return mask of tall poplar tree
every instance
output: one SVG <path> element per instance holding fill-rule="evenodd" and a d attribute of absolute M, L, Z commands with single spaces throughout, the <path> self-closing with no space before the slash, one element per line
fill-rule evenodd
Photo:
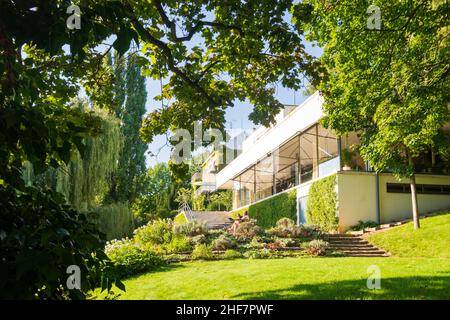
<path fill-rule="evenodd" d="M 139 130 L 146 110 L 145 105 L 147 96 L 147 92 L 145 86 L 145 79 L 141 74 L 141 69 L 137 62 L 136 55 L 132 54 L 125 56 L 120 56 L 116 53 L 112 62 L 114 81 L 113 87 L 114 95 L 115 111 L 117 116 L 121 121 L 121 128 L 124 139 L 124 145 L 119 160 L 118 172 L 114 174 L 110 194 L 111 200 L 122 201 L 131 201 L 136 197 L 137 191 L 138 178 L 145 170 L 145 153 L 147 149 L 147 145 L 143 142 L 139 135 Z"/>

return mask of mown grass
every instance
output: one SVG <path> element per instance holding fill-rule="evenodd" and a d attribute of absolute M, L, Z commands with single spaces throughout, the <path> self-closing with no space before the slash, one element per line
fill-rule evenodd
<path fill-rule="evenodd" d="M 369 236 L 368 240 L 378 246 L 388 251 L 392 254 L 399 257 L 414 257 L 437 258 L 450 258 L 450 213 L 426 218 L 420 220 L 421 228 L 415 231 L 411 222 L 388 230 L 375 233 Z"/>
<path fill-rule="evenodd" d="M 422 219 L 422 229 L 414 231 L 410 223 L 372 235 L 369 240 L 393 253 L 394 257 L 384 258 L 321 257 L 316 258 L 306 257 L 260 260 L 245 260 L 247 259 L 212 261 L 200 261 L 180 263 L 124 281 L 127 291 L 121 294 L 120 299 L 450 299 L 450 214 Z M 381 290 L 371 290 L 367 288 L 368 266 L 378 266 L 381 273 Z"/>
<path fill-rule="evenodd" d="M 228 261 L 191 262 L 178 264 L 160 271 L 143 275 L 125 281 L 127 291 L 121 295 L 120 299 L 450 299 L 450 259 L 398 258 L 325 258 L 294 258 L 259 260 L 247 260 L 243 259 Z M 371 264 L 378 266 L 381 271 L 381 290 L 371 290 L 367 288 L 368 268 Z"/>

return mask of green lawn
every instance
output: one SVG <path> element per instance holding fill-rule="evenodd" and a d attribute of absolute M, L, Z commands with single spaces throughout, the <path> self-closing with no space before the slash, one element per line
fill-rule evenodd
<path fill-rule="evenodd" d="M 378 232 L 373 234 L 368 237 L 369 241 L 399 257 L 413 257 L 436 258 L 445 258 L 450 259 L 450 213 L 422 219 L 420 220 L 421 228 L 418 230 L 413 230 L 413 226 L 411 222 L 404 225 L 387 230 Z"/>
<path fill-rule="evenodd" d="M 314 258 L 305 257 L 264 260 L 246 260 L 242 259 L 230 261 L 192 262 L 176 264 L 161 270 L 136 277 L 125 281 L 127 292 L 121 295 L 121 299 L 450 299 L 450 214 L 422 220 L 422 229 L 418 231 L 412 230 L 412 225 L 408 224 L 371 236 L 370 240 L 389 250 L 395 256 L 387 258 L 324 257 Z M 381 269 L 381 290 L 369 290 L 366 285 L 368 275 L 367 268 L 373 264 Z"/>

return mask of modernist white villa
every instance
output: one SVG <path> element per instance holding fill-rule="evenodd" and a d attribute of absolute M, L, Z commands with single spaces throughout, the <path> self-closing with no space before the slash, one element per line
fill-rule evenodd
<path fill-rule="evenodd" d="M 359 155 L 348 151 L 352 145 L 358 144 L 358 136 L 354 134 L 338 137 L 330 130 L 323 128 L 318 121 L 323 117 L 322 106 L 322 98 L 317 91 L 299 106 L 288 106 L 277 116 L 276 123 L 269 128 L 263 127 L 254 130 L 242 143 L 242 149 L 237 157 L 225 166 L 217 166 L 218 156 L 210 156 L 204 164 L 202 178 L 198 192 L 209 192 L 221 189 L 233 189 L 233 211 L 251 206 L 282 193 L 295 191 L 296 195 L 296 214 L 298 223 L 307 223 L 306 210 L 310 188 L 314 182 L 331 175 L 335 175 L 335 188 L 337 200 L 336 213 L 339 231 L 344 231 L 360 221 L 373 221 L 379 223 L 384 223 L 411 218 L 411 199 L 408 181 L 399 181 L 390 173 L 374 173 Z M 450 172 L 449 163 L 444 163 L 430 152 L 416 160 L 418 197 L 420 214 L 437 210 L 450 208 Z M 444 129 L 450 138 L 450 128 L 448 124 Z"/>

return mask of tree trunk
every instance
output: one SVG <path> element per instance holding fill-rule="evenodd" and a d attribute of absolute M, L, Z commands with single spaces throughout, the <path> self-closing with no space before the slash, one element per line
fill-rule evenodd
<path fill-rule="evenodd" d="M 408 157 L 409 165 L 412 166 L 413 172 L 410 179 L 411 196 L 412 202 L 412 210 L 414 226 L 414 229 L 419 229 L 420 227 L 419 215 L 418 210 L 418 202 L 417 197 L 416 182 L 415 178 L 414 167 L 412 159 L 412 156 L 408 154 Z"/>

